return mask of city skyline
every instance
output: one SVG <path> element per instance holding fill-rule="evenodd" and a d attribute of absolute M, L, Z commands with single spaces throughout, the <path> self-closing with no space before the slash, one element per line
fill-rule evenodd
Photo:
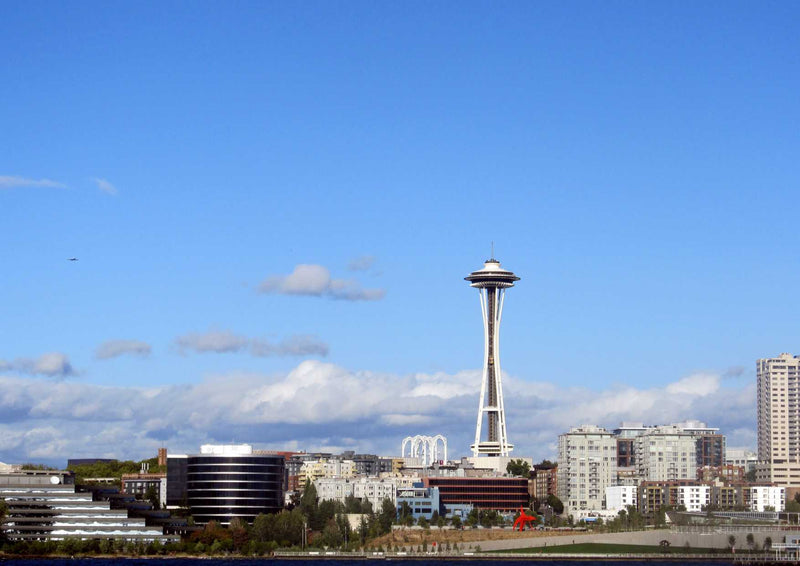
<path fill-rule="evenodd" d="M 791 315 L 765 319 L 764 313 L 784 312 L 800 279 L 795 230 L 784 212 L 794 200 L 798 178 L 798 40 L 792 26 L 800 7 L 780 1 L 762 10 L 746 4 L 670 5 L 495 5 L 245 4 L 235 7 L 148 3 L 119 7 L 90 2 L 79 5 L 8 6 L 0 47 L 8 55 L 1 63 L 0 205 L 4 220 L 0 235 L 0 461 L 59 461 L 82 456 L 143 458 L 162 445 L 181 452 L 208 442 L 246 441 L 261 448 L 395 452 L 407 435 L 444 434 L 453 455 L 469 453 L 481 380 L 481 328 L 472 290 L 463 286 L 463 273 L 488 258 L 493 240 L 497 256 L 525 278 L 503 320 L 503 385 L 512 456 L 553 457 L 558 435 L 584 422 L 612 428 L 625 419 L 659 424 L 697 418 L 721 429 L 732 447 L 756 447 L 755 360 L 797 350 L 800 334 Z"/>

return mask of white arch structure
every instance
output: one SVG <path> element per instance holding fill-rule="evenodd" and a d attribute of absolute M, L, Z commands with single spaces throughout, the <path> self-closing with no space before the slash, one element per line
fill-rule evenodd
<path fill-rule="evenodd" d="M 417 435 L 412 437 L 407 437 L 402 441 L 401 452 L 401 457 L 420 458 L 423 466 L 430 466 L 440 460 L 447 462 L 447 439 L 441 435 L 429 436 Z M 406 447 L 411 446 L 407 457 L 406 455 Z M 442 446 L 442 452 L 439 451 L 439 442 Z"/>

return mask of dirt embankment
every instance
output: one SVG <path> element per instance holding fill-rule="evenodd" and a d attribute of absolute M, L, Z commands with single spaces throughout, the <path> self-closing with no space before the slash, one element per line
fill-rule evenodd
<path fill-rule="evenodd" d="M 452 529 L 394 529 L 390 534 L 384 535 L 371 541 L 371 546 L 375 548 L 381 546 L 385 548 L 394 546 L 399 547 L 414 547 L 421 546 L 426 542 L 429 548 L 434 541 L 438 545 L 458 543 L 459 548 L 467 548 L 471 545 L 474 546 L 482 541 L 537 537 L 544 536 L 574 535 L 576 533 L 569 531 L 544 531 L 528 530 L 521 532 L 509 529 L 466 529 L 462 530 Z"/>

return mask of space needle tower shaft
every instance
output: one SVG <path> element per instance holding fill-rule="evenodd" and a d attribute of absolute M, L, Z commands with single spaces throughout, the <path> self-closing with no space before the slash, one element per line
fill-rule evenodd
<path fill-rule="evenodd" d="M 507 457 L 513 448 L 508 440 L 504 408 L 499 350 L 499 330 L 502 314 L 505 290 L 514 286 L 514 282 L 520 280 L 515 274 L 500 267 L 500 262 L 493 258 L 486 261 L 483 268 L 473 272 L 465 278 L 471 285 L 479 290 L 484 329 L 484 359 L 482 381 L 475 437 L 475 442 L 471 447 L 474 456 L 482 455 Z M 485 441 L 481 439 L 484 420 L 486 421 L 487 437 Z"/>

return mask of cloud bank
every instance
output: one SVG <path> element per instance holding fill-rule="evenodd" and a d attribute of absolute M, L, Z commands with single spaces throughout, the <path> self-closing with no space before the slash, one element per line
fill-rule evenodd
<path fill-rule="evenodd" d="M 97 347 L 95 354 L 96 359 L 104 360 L 126 355 L 131 355 L 141 357 L 146 357 L 150 355 L 151 351 L 151 346 L 145 342 L 137 340 L 111 340 L 103 343 Z"/>
<path fill-rule="evenodd" d="M 34 179 L 10 175 L 3 176 L 0 176 L 0 189 L 22 188 L 27 187 L 54 188 L 66 188 L 65 184 L 45 178 L 41 179 Z"/>
<path fill-rule="evenodd" d="M 50 377 L 67 377 L 75 373 L 67 355 L 57 352 L 51 352 L 43 354 L 37 358 L 17 358 L 10 362 L 4 360 L 0 360 L 0 373 L 13 372 L 31 375 L 44 375 Z"/>
<path fill-rule="evenodd" d="M 385 289 L 364 289 L 357 281 L 350 279 L 336 279 L 332 278 L 329 270 L 323 266 L 312 264 L 298 264 L 290 275 L 284 275 L 270 276 L 261 283 L 258 289 L 259 293 L 326 297 L 334 299 L 353 301 L 372 301 L 382 299 L 385 295 Z"/>
<path fill-rule="evenodd" d="M 260 338 L 250 338 L 225 330 L 211 330 L 204 333 L 190 333 L 176 338 L 174 343 L 178 352 L 184 355 L 191 352 L 198 353 L 232 353 L 248 351 L 252 355 L 258 357 L 283 356 L 305 356 L 310 355 L 327 356 L 329 352 L 329 346 L 312 335 L 297 335 L 291 336 L 276 344 Z"/>
<path fill-rule="evenodd" d="M 250 442 L 258 447 L 276 449 L 336 450 L 349 449 L 386 455 L 398 454 L 403 437 L 416 434 L 445 434 L 453 456 L 466 455 L 473 438 L 480 382 L 479 369 L 455 373 L 397 375 L 366 371 L 352 371 L 330 363 L 307 359 L 285 375 L 231 373 L 212 376 L 197 384 L 154 388 L 106 387 L 38 378 L 0 377 L 0 460 L 13 463 L 35 459 L 63 464 L 68 457 L 96 456 L 139 459 L 152 456 L 161 445 L 173 452 L 195 452 L 205 442 Z M 558 435 L 586 422 L 613 428 L 624 420 L 660 424 L 695 418 L 722 429 L 730 446 L 754 446 L 755 394 L 753 384 L 738 388 L 724 386 L 721 376 L 705 373 L 685 377 L 665 386 L 643 389 L 630 386 L 613 386 L 601 391 L 564 387 L 551 383 L 533 383 L 507 376 L 504 380 L 509 437 L 516 446 L 514 455 L 539 459 L 556 455 Z"/>

